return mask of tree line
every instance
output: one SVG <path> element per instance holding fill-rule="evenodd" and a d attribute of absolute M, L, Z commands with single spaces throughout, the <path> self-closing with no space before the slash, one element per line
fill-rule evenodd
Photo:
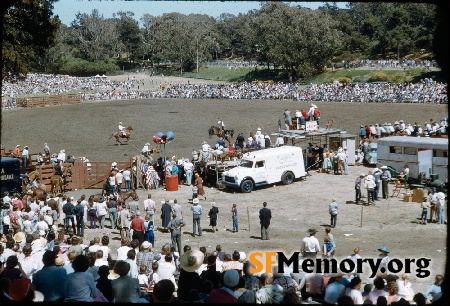
<path fill-rule="evenodd" d="M 62 24 L 57 16 L 53 16 L 53 3 L 57 0 L 23 0 L 10 5 L 3 10 L 2 75 L 11 78 L 22 77 L 29 71 L 78 75 L 88 75 L 135 68 L 144 64 L 151 66 L 164 63 L 181 73 L 198 69 L 197 62 L 221 59 L 237 59 L 247 61 L 255 61 L 282 69 L 289 79 L 307 78 L 319 72 L 333 61 L 372 58 L 401 58 L 408 54 L 432 50 L 434 33 L 436 28 L 437 9 L 435 5 L 422 3 L 349 3 L 345 9 L 337 7 L 336 3 L 328 3 L 316 10 L 281 2 L 262 2 L 260 8 L 240 15 L 224 14 L 217 18 L 200 14 L 167 13 L 156 17 L 145 11 L 139 20 L 132 12 L 118 12 L 111 18 L 105 18 L 97 9 L 88 14 L 77 14 L 69 26 Z"/>

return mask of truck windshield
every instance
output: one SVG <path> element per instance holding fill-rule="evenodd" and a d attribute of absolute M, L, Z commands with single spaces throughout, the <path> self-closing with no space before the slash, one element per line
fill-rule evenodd
<path fill-rule="evenodd" d="M 253 166 L 253 162 L 248 160 L 242 160 L 240 164 L 241 168 L 242 167 L 252 168 Z"/>

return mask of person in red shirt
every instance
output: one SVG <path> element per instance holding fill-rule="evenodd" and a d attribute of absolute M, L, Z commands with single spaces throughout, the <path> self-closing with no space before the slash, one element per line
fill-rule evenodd
<path fill-rule="evenodd" d="M 138 239 L 140 246 L 144 241 L 144 235 L 145 233 L 144 220 L 141 218 L 139 210 L 138 212 L 137 210 L 135 218 L 132 220 L 130 228 L 134 230 L 133 231 L 132 240 Z"/>

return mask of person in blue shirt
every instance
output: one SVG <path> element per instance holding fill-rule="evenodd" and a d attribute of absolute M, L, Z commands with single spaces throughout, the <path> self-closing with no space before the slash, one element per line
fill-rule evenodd
<path fill-rule="evenodd" d="M 424 295 L 427 300 L 428 300 L 430 295 L 431 295 L 431 299 L 429 300 L 433 300 L 434 295 L 441 292 L 441 284 L 444 278 L 443 275 L 437 274 L 439 275 L 436 275 L 434 283 L 425 291 Z"/>
<path fill-rule="evenodd" d="M 56 252 L 52 251 L 46 251 L 43 256 L 42 260 L 44 264 L 44 266 L 41 270 L 36 272 L 33 276 L 32 282 L 35 289 L 40 292 L 44 295 L 44 302 L 51 301 L 63 301 L 65 298 L 65 292 L 67 277 L 67 273 L 65 269 L 59 268 L 55 265 L 55 260 L 57 256 Z"/>
<path fill-rule="evenodd" d="M 325 289 L 325 294 L 324 298 L 325 302 L 329 303 L 330 304 L 334 304 L 336 303 L 338 298 L 344 294 L 345 287 L 342 283 L 342 276 L 344 276 L 340 273 L 336 273 L 338 274 L 330 274 L 330 278 L 328 283 Z"/>

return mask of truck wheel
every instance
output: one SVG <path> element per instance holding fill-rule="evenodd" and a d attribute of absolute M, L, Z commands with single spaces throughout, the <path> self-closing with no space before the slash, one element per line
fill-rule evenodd
<path fill-rule="evenodd" d="M 285 173 L 284 173 L 282 177 L 282 181 L 284 185 L 288 185 L 292 183 L 293 182 L 295 177 L 294 176 L 292 172 L 287 172 Z"/>
<path fill-rule="evenodd" d="M 244 193 L 250 193 L 253 189 L 254 185 L 252 180 L 248 179 L 246 180 L 244 180 L 241 185 L 241 191 Z"/>

